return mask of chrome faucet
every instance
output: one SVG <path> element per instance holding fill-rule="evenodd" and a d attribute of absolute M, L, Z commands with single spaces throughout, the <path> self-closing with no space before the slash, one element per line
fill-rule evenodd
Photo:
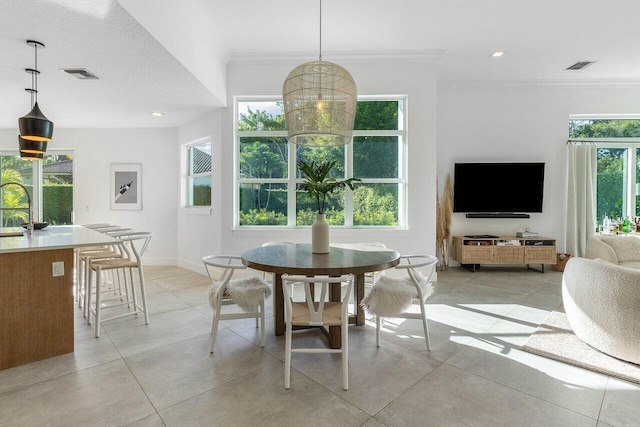
<path fill-rule="evenodd" d="M 28 203 L 28 219 L 26 228 L 28 237 L 32 235 L 34 227 L 32 219 L 32 210 L 31 199 L 26 187 L 22 184 L 15 182 L 8 182 L 0 185 L 0 189 L 1 188 L 8 185 L 16 185 L 23 189 L 27 197 Z M 24 208 L 4 208 L 3 206 L 0 210 L 24 210 Z"/>

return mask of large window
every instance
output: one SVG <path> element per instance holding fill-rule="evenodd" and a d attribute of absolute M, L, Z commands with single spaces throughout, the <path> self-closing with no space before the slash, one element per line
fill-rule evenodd
<path fill-rule="evenodd" d="M 211 141 L 208 140 L 185 145 L 187 162 L 186 206 L 190 207 L 199 206 L 211 206 L 212 169 L 211 154 Z"/>
<path fill-rule="evenodd" d="M 406 178 L 404 163 L 406 139 L 405 98 L 377 98 L 359 99 L 356 112 L 353 143 L 339 147 L 311 147 L 297 146 L 287 141 L 283 107 L 280 99 L 236 99 L 237 122 L 236 133 L 236 195 L 235 224 L 240 227 L 259 226 L 310 226 L 315 218 L 314 201 L 297 188 L 302 179 L 296 164 L 299 159 L 307 161 L 337 161 L 330 175 L 340 179 L 355 177 L 363 181 L 356 183 L 354 192 L 348 189 L 338 189 L 328 198 L 327 221 L 334 226 L 404 227 Z"/>
<path fill-rule="evenodd" d="M 15 182 L 22 185 L 28 190 L 29 198 L 24 192 L 23 188 L 17 185 L 7 185 L 2 188 L 0 200 L 0 225 L 5 226 L 17 226 L 29 220 L 28 203 L 30 198 L 32 211 L 32 219 L 39 222 L 47 222 L 53 225 L 71 224 L 73 217 L 73 156 L 69 154 L 53 154 L 49 152 L 42 161 L 34 161 L 22 160 L 19 156 L 8 153 L 0 153 L 0 159 L 1 183 Z"/>
<path fill-rule="evenodd" d="M 636 216 L 640 216 L 640 120 L 617 119 L 613 120 L 573 120 L 569 122 L 569 130 L 570 138 L 587 140 L 596 144 L 597 148 L 597 161 L 596 216 L 600 225 L 605 214 L 612 219 Z"/>

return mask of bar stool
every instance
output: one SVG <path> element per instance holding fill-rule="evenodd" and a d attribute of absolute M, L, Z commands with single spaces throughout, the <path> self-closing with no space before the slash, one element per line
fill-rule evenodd
<path fill-rule="evenodd" d="M 115 244 L 122 257 L 114 258 L 89 260 L 89 276 L 87 294 L 87 305 L 89 312 L 87 323 L 91 324 L 91 314 L 95 320 L 95 335 L 97 339 L 100 335 L 100 325 L 102 321 L 143 313 L 145 320 L 145 324 L 149 324 L 149 317 L 146 296 L 143 267 L 141 259 L 148 246 L 153 233 L 149 232 L 126 232 L 127 234 L 119 237 L 119 242 Z M 102 272 L 123 270 L 125 278 L 128 271 L 128 283 L 129 289 L 127 293 L 131 292 L 132 300 L 103 306 L 102 292 L 103 278 Z M 121 314 L 103 318 L 101 310 L 131 304 L 133 309 Z M 136 285 L 133 273 L 134 267 L 138 272 L 138 279 L 141 301 L 141 306 L 137 300 Z M 95 273 L 95 303 L 91 304 L 92 288 L 92 277 Z M 125 280 L 124 287 L 128 286 Z"/>
<path fill-rule="evenodd" d="M 87 296 L 89 269 L 89 261 L 94 260 L 121 257 L 121 253 L 118 251 L 118 247 L 110 245 L 102 245 L 100 246 L 84 247 L 76 249 L 76 263 L 78 275 L 76 282 L 76 293 L 78 304 L 83 310 L 83 316 L 87 318 L 88 314 Z M 113 235 L 117 232 L 121 232 L 125 230 L 132 230 L 129 228 L 124 228 L 118 225 L 102 224 L 96 224 L 93 229 L 104 234 Z M 113 277 L 109 284 L 115 285 L 115 281 Z M 118 289 L 122 294 L 122 288 Z"/>

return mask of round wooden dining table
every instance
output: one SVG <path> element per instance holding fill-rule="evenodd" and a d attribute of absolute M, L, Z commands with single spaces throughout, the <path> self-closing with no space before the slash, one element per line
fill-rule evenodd
<path fill-rule="evenodd" d="M 378 246 L 363 244 L 332 244 L 328 254 L 318 254 L 312 253 L 310 244 L 282 244 L 284 245 L 267 246 L 251 249 L 242 253 L 242 262 L 250 268 L 261 271 L 273 273 L 274 279 L 273 283 L 275 335 L 284 335 L 285 331 L 284 310 L 284 299 L 282 289 L 282 274 L 311 276 L 321 275 L 336 276 L 347 274 L 354 274 L 354 282 L 356 309 L 356 315 L 350 316 L 349 324 L 364 325 L 365 319 L 360 303 L 364 295 L 365 273 L 380 271 L 396 266 L 399 262 L 400 254 L 396 251 Z M 328 334 L 329 346 L 333 348 L 339 348 L 341 343 L 340 326 L 329 328 Z M 329 297 L 331 301 L 340 301 L 340 283 L 332 285 Z"/>

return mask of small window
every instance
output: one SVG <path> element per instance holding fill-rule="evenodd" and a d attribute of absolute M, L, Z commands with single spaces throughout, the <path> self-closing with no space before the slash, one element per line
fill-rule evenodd
<path fill-rule="evenodd" d="M 207 141 L 192 145 L 187 147 L 187 201 L 186 205 L 191 207 L 198 206 L 211 206 L 212 169 L 211 154 L 211 141 Z"/>

